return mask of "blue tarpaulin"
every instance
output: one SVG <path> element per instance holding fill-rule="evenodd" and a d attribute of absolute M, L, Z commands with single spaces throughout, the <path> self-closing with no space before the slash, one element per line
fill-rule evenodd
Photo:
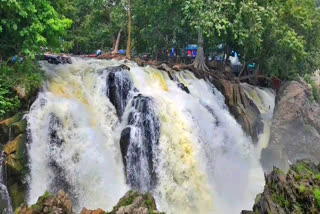
<path fill-rule="evenodd" d="M 194 44 L 189 44 L 188 46 L 187 44 L 186 50 L 197 50 L 198 48 L 198 46 Z"/>

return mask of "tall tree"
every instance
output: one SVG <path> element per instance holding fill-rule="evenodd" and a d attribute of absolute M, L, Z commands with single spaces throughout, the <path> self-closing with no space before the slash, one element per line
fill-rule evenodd
<path fill-rule="evenodd" d="M 62 40 L 62 36 L 64 36 L 67 28 L 71 26 L 72 21 L 59 15 L 47 0 L 31 0 L 29 1 L 19 0 L 13 1 L 1 1 L 0 6 L 1 21 L 0 24 L 0 57 L 5 58 L 17 54 L 28 55 L 32 57 L 39 51 L 41 47 L 45 47 L 57 50 L 62 48 L 61 44 Z"/>
<path fill-rule="evenodd" d="M 128 17 L 128 30 L 127 28 L 128 34 L 127 42 L 126 57 L 129 59 L 131 59 L 131 41 L 132 25 L 132 18 L 131 9 L 132 5 L 131 4 L 131 0 L 127 0 L 127 9 L 128 13 L 127 11 Z"/>

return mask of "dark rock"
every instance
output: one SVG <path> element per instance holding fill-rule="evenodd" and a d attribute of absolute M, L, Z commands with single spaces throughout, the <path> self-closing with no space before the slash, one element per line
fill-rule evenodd
<path fill-rule="evenodd" d="M 60 163 L 56 161 L 56 157 L 50 153 L 49 162 L 49 166 L 52 170 L 54 175 L 54 178 L 50 186 L 50 190 L 55 193 L 62 189 L 68 193 L 70 196 L 71 194 L 75 203 L 76 197 L 72 194 L 73 186 L 67 181 L 66 176 L 66 172 L 64 168 Z M 59 119 L 55 114 L 51 113 L 49 116 L 49 121 L 50 119 L 49 126 L 49 134 L 50 150 L 56 150 L 57 148 L 61 148 L 64 143 L 65 143 L 64 139 L 59 136 L 58 133 L 62 128 L 62 127 L 61 123 Z"/>
<path fill-rule="evenodd" d="M 234 116 L 237 121 L 242 127 L 247 134 L 251 136 L 254 142 L 257 142 L 259 134 L 263 131 L 263 124 L 258 107 L 254 103 L 253 101 L 249 99 L 245 92 L 241 87 L 239 83 L 236 83 L 229 81 L 221 79 L 210 79 L 217 88 L 225 97 L 225 102 L 229 109 L 230 113 Z"/>
<path fill-rule="evenodd" d="M 274 114 L 272 121 L 271 132 L 269 146 L 262 153 L 262 163 L 266 171 L 271 171 L 273 166 L 276 166 L 287 172 L 289 166 L 288 160 L 292 163 L 299 159 L 309 159 L 316 163 L 320 162 L 320 105 L 312 99 L 311 90 L 309 86 L 304 81 L 291 81 L 283 84 L 276 98 L 276 104 Z"/>
<path fill-rule="evenodd" d="M 252 211 L 247 211 L 245 210 L 240 213 L 242 214 L 256 214 Z"/>
<path fill-rule="evenodd" d="M 137 95 L 132 100 L 131 104 L 132 110 L 129 114 L 126 128 L 122 131 L 120 143 L 122 155 L 123 157 L 126 170 L 127 180 L 133 189 L 142 189 L 149 190 L 153 188 L 157 180 L 154 163 L 155 163 L 154 156 L 158 146 L 160 135 L 160 122 L 154 111 L 154 106 L 153 101 L 151 98 L 141 95 Z M 148 167 L 147 175 L 144 167 Z"/>
<path fill-rule="evenodd" d="M 118 117 L 121 119 L 128 101 L 129 99 L 130 91 L 133 90 L 133 84 L 130 77 L 128 73 L 129 69 L 128 69 L 123 66 L 118 66 L 116 67 L 109 67 L 105 69 L 110 72 L 109 73 L 106 82 L 107 80 L 107 95 L 109 98 L 111 102 L 115 107 Z"/>
<path fill-rule="evenodd" d="M 319 172 L 320 167 L 308 161 L 298 161 L 296 165 L 291 166 L 287 174 L 275 167 L 272 172 L 266 177 L 266 184 L 263 193 L 257 196 L 253 209 L 253 213 L 258 214 L 294 214 L 307 213 L 313 214 L 320 213 L 320 176 Z"/>
<path fill-rule="evenodd" d="M 187 87 L 182 83 L 179 82 L 178 81 L 177 86 L 187 93 L 190 94 L 190 92 L 188 88 L 189 87 Z"/>
<path fill-rule="evenodd" d="M 23 114 L 19 112 L 12 117 L 4 120 L 0 122 L 0 143 L 4 145 L 4 144 L 8 143 L 9 140 L 12 140 L 10 139 L 8 139 L 13 137 L 11 131 L 12 125 L 17 122 L 18 122 L 22 119 L 23 115 Z"/>
<path fill-rule="evenodd" d="M 43 56 L 43 60 L 45 60 L 47 61 L 51 64 L 72 64 L 71 58 L 69 57 L 57 55 L 50 55 L 46 54 L 44 55 Z"/>
<path fill-rule="evenodd" d="M 121 151 L 123 159 L 123 162 L 125 166 L 127 165 L 126 161 L 126 157 L 128 149 L 130 142 L 131 134 L 130 136 L 131 131 L 131 127 L 127 127 L 121 132 L 120 145 Z"/>

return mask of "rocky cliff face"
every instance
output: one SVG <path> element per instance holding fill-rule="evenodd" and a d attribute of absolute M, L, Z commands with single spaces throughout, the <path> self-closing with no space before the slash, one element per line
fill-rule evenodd
<path fill-rule="evenodd" d="M 275 167 L 272 172 L 266 178 L 266 184 L 263 193 L 258 195 L 256 199 L 253 211 L 243 211 L 242 214 L 297 214 L 306 213 L 311 214 L 320 213 L 320 165 L 316 165 L 308 161 L 298 161 L 296 165 L 291 166 L 291 167 L 287 174 Z"/>
<path fill-rule="evenodd" d="M 315 162 L 320 162 L 320 105 L 312 98 L 311 89 L 304 81 L 291 81 L 283 84 L 276 98 L 276 105 L 272 122 L 270 140 L 268 148 L 262 152 L 262 164 L 267 171 L 271 171 L 273 166 L 277 166 L 287 172 L 289 166 L 287 161 L 294 162 L 300 159 L 309 159 Z"/>
<path fill-rule="evenodd" d="M 231 113 L 242 127 L 245 132 L 250 136 L 251 136 L 254 142 L 257 142 L 259 134 L 263 131 L 263 124 L 261 119 L 259 110 L 252 100 L 250 100 L 243 89 L 240 84 L 227 80 L 219 79 L 217 80 L 213 80 L 214 84 L 217 88 L 225 97 L 225 101 Z"/>
<path fill-rule="evenodd" d="M 26 174 L 28 173 L 27 158 L 27 135 L 26 131 L 27 121 L 23 118 L 21 113 L 18 113 L 12 117 L 7 119 L 0 122 L 0 144 L 3 145 L 3 149 L 5 156 L 5 161 L 7 168 L 7 183 L 8 191 L 12 201 L 13 208 L 15 208 L 25 201 L 26 183 Z"/>

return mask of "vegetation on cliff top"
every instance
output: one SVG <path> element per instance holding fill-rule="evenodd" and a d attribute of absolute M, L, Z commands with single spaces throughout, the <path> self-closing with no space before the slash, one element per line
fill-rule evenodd
<path fill-rule="evenodd" d="M 0 62 L 1 66 L 0 83 L 0 117 L 9 114 L 20 106 L 14 89 L 19 81 L 26 83 L 26 91 L 34 89 L 41 79 L 36 65 L 27 62 L 33 59 L 44 50 L 56 52 L 88 53 L 98 49 L 115 53 L 120 49 L 127 49 L 127 56 L 138 56 L 147 53 L 155 59 L 167 59 L 171 48 L 174 47 L 179 58 L 185 54 L 185 48 L 187 44 L 198 44 L 198 53 L 194 63 L 197 68 L 206 69 L 205 56 L 214 56 L 218 50 L 228 55 L 233 51 L 237 51 L 244 66 L 248 63 L 255 63 L 261 72 L 268 76 L 290 79 L 310 73 L 319 68 L 320 60 L 320 17 L 319 0 L 264 0 L 260 1 L 254 0 L 239 1 L 229 0 L 172 0 L 168 1 L 160 0 L 153 1 L 139 0 L 132 1 L 126 0 L 33 0 L 29 1 L 17 0 L 0 1 L 1 20 L 0 25 Z M 25 58 L 23 65 L 9 65 L 15 55 L 18 62 L 20 56 Z"/>
<path fill-rule="evenodd" d="M 296 164 L 292 166 L 287 174 L 276 168 L 274 168 L 273 172 L 266 177 L 266 185 L 262 194 L 258 195 L 253 209 L 253 213 L 258 214 L 271 213 L 275 214 L 282 213 L 286 213 L 290 214 L 295 213 L 320 213 L 320 179 L 319 181 L 320 173 L 320 165 L 316 165 L 308 161 L 298 161 Z"/>

